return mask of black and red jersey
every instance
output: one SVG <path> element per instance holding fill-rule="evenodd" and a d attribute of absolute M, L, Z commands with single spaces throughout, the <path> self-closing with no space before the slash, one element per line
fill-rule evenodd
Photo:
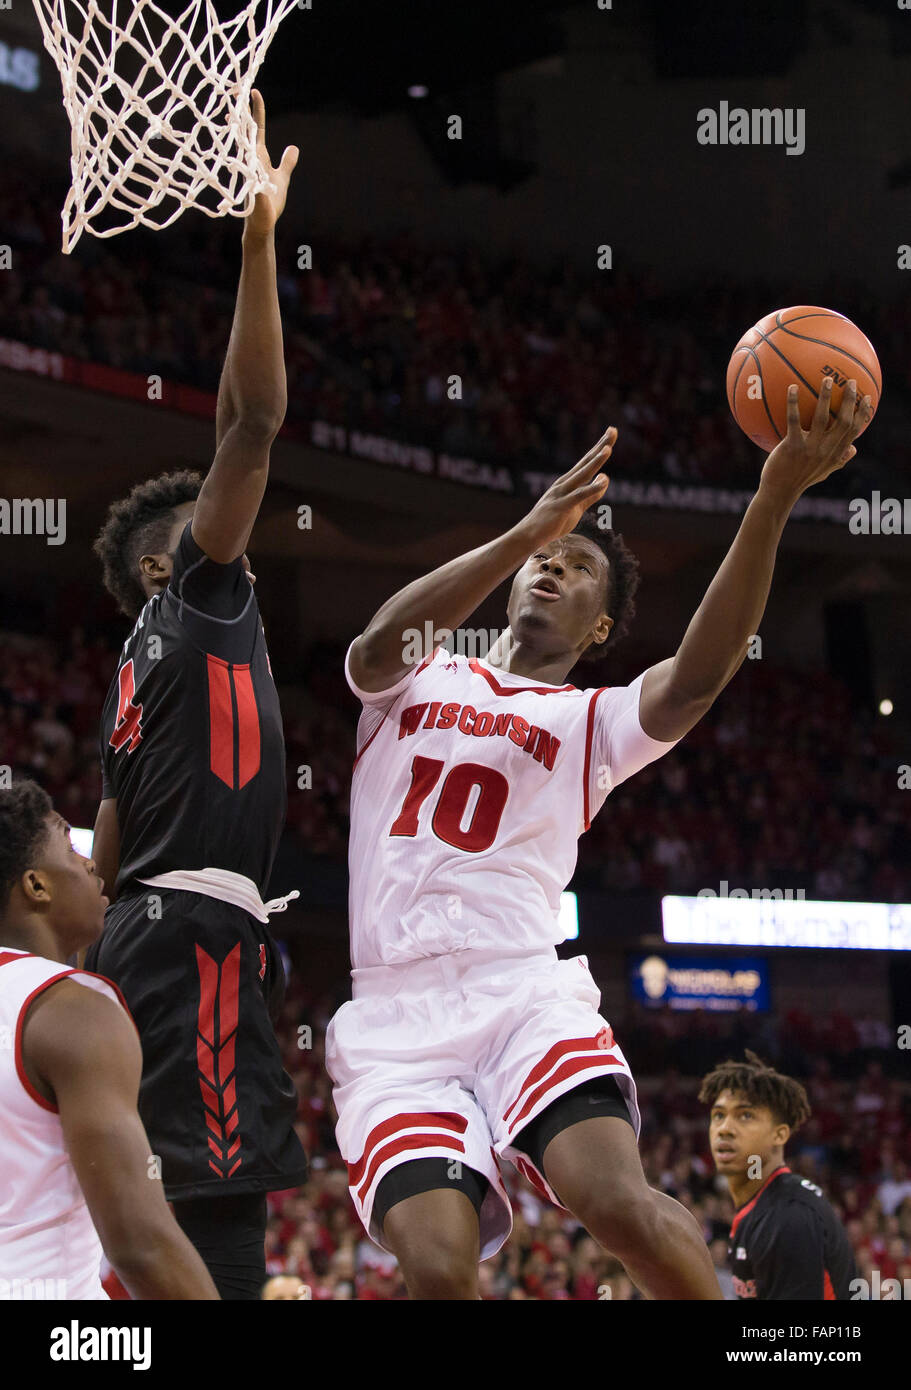
<path fill-rule="evenodd" d="M 783 1165 L 772 1173 L 754 1197 L 736 1212 L 730 1231 L 728 1253 L 737 1298 L 768 1300 L 850 1300 L 849 1284 L 857 1275 L 853 1251 L 846 1233 L 820 1188 Z"/>
<path fill-rule="evenodd" d="M 264 893 L 283 824 L 286 806 L 284 743 L 280 711 L 258 606 L 240 557 L 227 565 L 214 562 L 195 544 L 189 522 L 180 539 L 169 586 L 146 604 L 122 650 L 119 666 L 107 696 L 101 722 L 103 798 L 116 798 L 120 837 L 120 867 L 116 884 L 118 894 L 138 890 L 137 880 L 166 872 L 214 867 L 245 875 Z"/>

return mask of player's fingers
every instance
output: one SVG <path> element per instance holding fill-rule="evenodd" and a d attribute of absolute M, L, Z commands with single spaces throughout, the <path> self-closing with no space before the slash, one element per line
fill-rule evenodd
<path fill-rule="evenodd" d="M 873 415 L 872 397 L 868 394 L 860 402 L 855 411 L 851 427 L 850 437 L 855 439 L 869 423 Z"/>
<path fill-rule="evenodd" d="M 251 111 L 257 126 L 258 140 L 263 143 L 265 136 L 265 111 L 264 102 L 261 93 L 256 89 L 252 89 L 250 105 Z"/>
<path fill-rule="evenodd" d="M 581 475 L 589 468 L 596 465 L 604 457 L 608 456 L 617 437 L 617 429 L 611 425 L 597 442 L 564 476 L 560 481 L 573 485 L 577 483 Z"/>
<path fill-rule="evenodd" d="M 607 475 L 599 473 L 592 480 L 577 488 L 567 500 L 576 503 L 583 503 L 587 506 L 604 492 L 608 486 L 610 481 Z"/>
<path fill-rule="evenodd" d="M 844 429 L 851 429 L 857 404 L 857 383 L 855 379 L 850 379 L 844 390 L 840 407 L 837 417 L 837 425 Z"/>
<path fill-rule="evenodd" d="M 821 384 L 814 413 L 810 431 L 815 441 L 824 433 L 829 424 L 830 418 L 831 395 L 833 383 L 832 376 L 826 376 Z"/>
<path fill-rule="evenodd" d="M 798 400 L 799 393 L 797 385 L 791 384 L 788 389 L 786 408 L 787 436 L 793 443 L 801 438 L 801 427 Z"/>
<path fill-rule="evenodd" d="M 280 172 L 289 178 L 298 163 L 299 157 L 299 148 L 296 146 L 290 146 L 284 151 L 280 166 Z"/>

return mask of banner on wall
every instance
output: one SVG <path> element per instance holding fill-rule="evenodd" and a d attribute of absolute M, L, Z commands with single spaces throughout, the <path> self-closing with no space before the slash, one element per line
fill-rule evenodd
<path fill-rule="evenodd" d="M 769 973 L 767 963 L 760 959 L 698 958 L 653 953 L 639 953 L 629 961 L 629 988 L 632 999 L 651 1007 L 666 1006 L 675 1011 L 700 1010 L 719 1012 L 765 1012 L 770 1008 Z"/>

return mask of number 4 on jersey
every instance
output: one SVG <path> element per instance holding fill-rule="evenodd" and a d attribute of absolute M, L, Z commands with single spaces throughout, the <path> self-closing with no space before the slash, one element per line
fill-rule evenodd
<path fill-rule="evenodd" d="M 118 674 L 119 686 L 119 697 L 116 721 L 109 743 L 118 752 L 128 743 L 128 752 L 133 752 L 142 738 L 141 724 L 143 712 L 142 704 L 133 704 L 133 698 L 135 691 L 132 657 L 120 669 Z"/>

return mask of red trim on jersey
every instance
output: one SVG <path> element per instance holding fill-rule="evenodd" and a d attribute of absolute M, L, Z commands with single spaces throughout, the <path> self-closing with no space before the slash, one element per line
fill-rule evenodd
<path fill-rule="evenodd" d="M 782 1174 L 792 1172 L 788 1166 L 782 1165 L 773 1171 L 753 1198 L 736 1212 L 731 1225 L 730 1236 L 734 1236 L 738 1226 L 746 1215 L 752 1210 L 762 1195 L 774 1179 Z"/>
<path fill-rule="evenodd" d="M 514 1161 L 520 1172 L 546 1201 L 553 1202 L 552 1194 L 548 1191 L 544 1181 L 539 1175 L 534 1166 L 520 1155 L 516 1155 Z"/>
<path fill-rule="evenodd" d="M 483 677 L 491 687 L 495 694 L 502 697 L 509 697 L 522 693 L 530 692 L 544 695 L 576 691 L 577 687 L 571 684 L 559 687 L 530 685 L 517 687 L 504 687 L 496 679 L 477 659 L 471 658 L 468 664 L 474 673 Z"/>
<path fill-rule="evenodd" d="M 233 672 L 238 718 L 238 765 L 237 790 L 242 788 L 259 772 L 261 754 L 259 713 L 249 665 L 234 665 Z"/>
<path fill-rule="evenodd" d="M 352 1186 L 356 1185 L 361 1179 L 374 1148 L 393 1134 L 404 1129 L 419 1127 L 447 1129 L 463 1135 L 469 1123 L 464 1116 L 454 1112 L 408 1112 L 391 1117 L 375 1126 L 367 1136 L 361 1158 L 354 1163 L 347 1165 Z"/>
<path fill-rule="evenodd" d="M 136 1032 L 138 1039 L 140 1036 L 138 1026 L 133 1018 L 128 1005 L 120 989 L 116 983 L 107 977 L 97 972 L 82 970 L 77 968 L 71 973 L 78 974 L 84 974 L 92 976 L 101 980 L 114 990 L 118 1001 L 121 1005 L 126 1013 Z"/>
<path fill-rule="evenodd" d="M 582 1056 L 565 1061 L 549 1079 L 530 1093 L 521 1110 L 509 1126 L 510 1136 L 514 1133 L 524 1119 L 541 1098 L 557 1087 L 561 1082 L 583 1070 L 602 1069 L 610 1065 L 615 1069 L 621 1065 L 615 1055 L 602 1051 L 596 1056 Z"/>
<path fill-rule="evenodd" d="M 373 734 L 369 737 L 364 746 L 356 756 L 352 768 L 352 773 L 357 766 L 359 762 L 381 730 L 386 721 L 389 712 L 387 711 L 382 720 L 381 720 Z"/>
<path fill-rule="evenodd" d="M 528 1088 L 534 1085 L 546 1075 L 561 1057 L 570 1052 L 577 1051 L 589 1052 L 594 1048 L 599 1046 L 598 1040 L 606 1034 L 608 1039 L 600 1049 L 602 1056 L 606 1049 L 614 1045 L 613 1033 L 608 1026 L 593 1037 L 576 1038 L 557 1042 L 548 1051 L 532 1068 L 521 1084 L 518 1095 L 503 1115 L 504 1122 L 508 1121 L 510 1113 L 521 1101 Z"/>
<path fill-rule="evenodd" d="M 33 1000 L 52 985 L 63 979 L 84 974 L 100 979 L 113 989 L 128 1018 L 138 1033 L 138 1029 L 120 990 L 114 982 L 94 972 L 81 970 L 77 968 L 66 968 L 36 987 L 27 997 L 21 1006 L 18 1014 L 15 1034 L 14 1051 L 16 1072 L 22 1085 L 31 1098 L 44 1109 L 55 1114 L 59 1113 L 57 1104 L 50 1102 L 37 1091 L 26 1073 L 22 1049 L 22 1038 L 27 1012 Z M 0 956 L 0 965 L 7 964 L 17 959 L 43 959 L 33 953 L 12 954 L 3 952 Z"/>
<path fill-rule="evenodd" d="M 584 828 L 587 832 L 591 825 L 590 809 L 590 768 L 594 726 L 595 708 L 598 698 L 609 687 L 603 687 L 596 690 L 590 700 L 586 726 L 586 737 L 583 776 L 583 803 Z"/>
<path fill-rule="evenodd" d="M 8 951 L 0 952 L 0 966 L 11 963 L 15 961 L 30 958 L 37 958 L 33 953 L 13 951 Z"/>
<path fill-rule="evenodd" d="M 352 766 L 352 773 L 367 750 L 381 730 L 388 717 L 389 712 L 388 710 L 374 732 L 368 739 L 361 750 L 357 753 Z M 431 654 L 426 657 L 414 673 L 415 677 L 419 674 L 432 662 L 440 648 L 435 648 Z"/>
<path fill-rule="evenodd" d="M 210 734 L 210 770 L 232 790 L 234 782 L 233 739 L 233 714 L 230 679 L 228 664 L 211 655 L 207 655 Z"/>
<path fill-rule="evenodd" d="M 210 1160 L 209 1165 L 221 1178 L 230 1177 L 242 1161 L 240 1157 L 226 1173 L 224 1168 L 240 1146 L 240 1135 L 234 1133 L 239 1127 L 235 1079 L 235 1049 L 239 1010 L 239 977 L 241 948 L 239 942 L 219 965 L 198 943 L 195 947 L 200 991 L 197 1021 L 197 1050 L 198 1080 L 205 1111 L 206 1124 L 211 1132 L 207 1137 L 209 1146 L 220 1167 Z"/>
<path fill-rule="evenodd" d="M 26 998 L 20 1008 L 17 1020 L 15 1035 L 15 1065 L 17 1074 L 23 1087 L 31 1098 L 44 1110 L 55 1114 L 59 1113 L 58 1106 L 39 1093 L 26 1073 L 22 1049 L 22 1037 L 28 1009 L 34 1000 L 48 988 L 74 972 L 67 969 L 51 977 L 37 986 Z"/>
<path fill-rule="evenodd" d="M 465 1154 L 465 1145 L 455 1137 L 431 1133 L 419 1133 L 399 1136 L 375 1151 L 365 1178 L 358 1190 L 358 1196 L 362 1203 L 381 1165 L 389 1159 L 400 1153 L 422 1148 L 435 1148 L 444 1149 Z"/>
<path fill-rule="evenodd" d="M 824 1269 L 824 1301 L 836 1301 L 836 1295 L 828 1269 Z"/>

